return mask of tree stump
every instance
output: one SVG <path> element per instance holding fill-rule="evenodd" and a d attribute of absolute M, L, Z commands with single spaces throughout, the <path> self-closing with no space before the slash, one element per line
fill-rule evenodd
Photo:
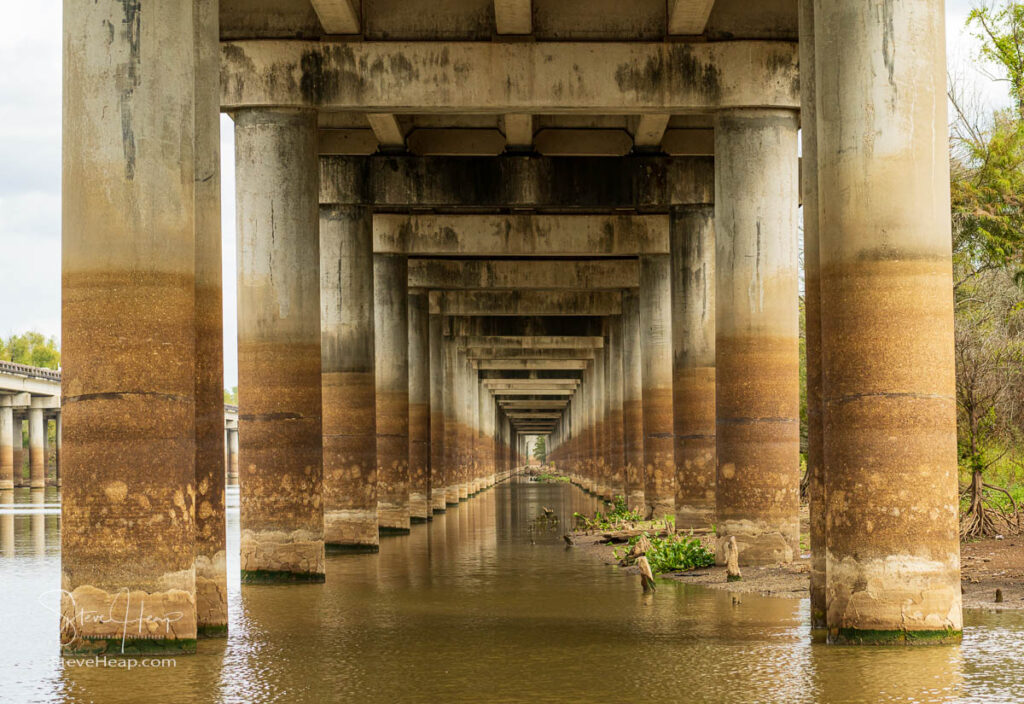
<path fill-rule="evenodd" d="M 640 580 L 643 591 L 646 592 L 655 590 L 655 583 L 653 573 L 645 555 L 638 558 L 636 563 L 640 570 Z"/>
<path fill-rule="evenodd" d="M 734 536 L 730 536 L 726 546 L 726 557 L 727 581 L 731 582 L 736 581 L 740 581 L 742 577 L 738 562 L 738 550 Z"/>

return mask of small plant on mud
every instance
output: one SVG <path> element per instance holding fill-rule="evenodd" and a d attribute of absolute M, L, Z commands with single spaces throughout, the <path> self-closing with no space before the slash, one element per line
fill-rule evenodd
<path fill-rule="evenodd" d="M 650 547 L 646 549 L 645 554 L 653 572 L 657 574 L 674 571 L 683 571 L 703 567 L 714 566 L 715 556 L 703 543 L 700 539 L 692 535 L 670 534 L 665 537 L 653 536 L 645 532 L 641 535 L 632 537 L 624 548 L 612 551 L 617 560 L 627 560 L 627 564 L 636 544 L 644 538 L 649 542 Z M 632 555 L 634 560 L 639 555 Z"/>
<path fill-rule="evenodd" d="M 588 530 L 592 529 L 603 530 L 612 530 L 617 524 L 642 521 L 643 517 L 639 511 L 628 509 L 625 497 L 618 495 L 611 504 L 612 510 L 605 514 L 600 511 L 595 512 L 593 519 L 578 512 L 573 512 L 575 530 Z"/>

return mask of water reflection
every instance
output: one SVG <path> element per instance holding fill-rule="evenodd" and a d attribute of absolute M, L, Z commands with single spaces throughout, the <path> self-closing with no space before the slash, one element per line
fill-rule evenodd
<path fill-rule="evenodd" d="M 522 483 L 505 484 L 449 509 L 407 535 L 383 538 L 379 555 L 329 555 L 326 585 L 240 586 L 238 579 L 238 488 L 228 489 L 231 632 L 228 639 L 201 641 L 199 655 L 176 658 L 174 667 L 125 669 L 80 667 L 57 659 L 56 605 L 59 582 L 59 511 L 55 491 L 37 495 L 25 490 L 0 493 L 0 581 L 5 591 L 0 608 L 4 668 L 0 669 L 0 700 L 110 702 L 152 700 L 212 702 L 293 701 L 427 702 L 687 700 L 697 702 L 998 702 L 1015 700 L 1023 677 L 1024 615 L 968 613 L 964 646 L 929 648 L 842 648 L 811 644 L 807 600 L 770 599 L 662 582 L 655 594 L 644 596 L 634 580 L 564 544 L 561 537 L 574 511 L 593 512 L 597 502 L 571 486 Z M 543 530 L 533 521 L 547 507 L 560 521 Z"/>

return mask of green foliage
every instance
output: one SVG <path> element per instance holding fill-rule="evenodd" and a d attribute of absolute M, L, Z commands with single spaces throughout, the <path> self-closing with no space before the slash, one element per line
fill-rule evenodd
<path fill-rule="evenodd" d="M 674 571 L 681 571 L 704 567 L 709 567 L 715 565 L 715 556 L 703 543 L 699 538 L 693 536 L 692 532 L 688 535 L 672 534 L 662 537 L 645 532 L 641 534 L 650 542 L 651 548 L 645 553 L 652 570 L 656 574 Z M 622 552 L 617 549 L 613 552 L 616 558 L 620 559 L 629 553 L 642 536 L 631 537 Z"/>
<path fill-rule="evenodd" d="M 998 74 L 995 78 L 1009 83 L 1011 95 L 1019 116 L 1024 117 L 1024 3 L 1011 1 L 992 4 L 985 2 L 975 7 L 968 16 L 967 25 L 974 28 L 976 37 L 981 45 L 980 55 L 982 59 L 998 67 Z"/>
<path fill-rule="evenodd" d="M 225 404 L 234 405 L 238 405 L 238 388 L 239 387 L 235 386 L 230 389 L 225 389 L 224 394 L 224 400 Z"/>
<path fill-rule="evenodd" d="M 639 511 L 628 509 L 626 498 L 618 494 L 615 498 L 611 512 L 603 513 L 598 510 L 592 518 L 576 512 L 573 515 L 577 529 L 583 529 L 612 530 L 616 524 L 626 522 L 637 522 L 642 521 L 643 517 Z"/>
<path fill-rule="evenodd" d="M 546 463 L 546 442 L 544 436 L 538 436 L 533 447 L 533 457 L 539 461 L 542 464 Z"/>
<path fill-rule="evenodd" d="M 541 473 L 534 479 L 538 482 L 547 483 L 566 483 L 570 482 L 570 477 L 549 473 Z"/>
<path fill-rule="evenodd" d="M 37 367 L 53 369 L 60 369 L 60 352 L 54 337 L 47 338 L 39 332 L 31 331 L 18 335 L 12 335 L 5 340 L 0 339 L 0 360 Z"/>

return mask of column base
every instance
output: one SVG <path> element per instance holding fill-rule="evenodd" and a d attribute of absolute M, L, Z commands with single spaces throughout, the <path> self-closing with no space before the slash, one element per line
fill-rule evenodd
<path fill-rule="evenodd" d="M 322 535 L 299 529 L 290 533 L 282 531 L 255 531 L 247 529 L 241 533 L 241 568 L 242 582 L 250 584 L 300 582 L 324 582 L 325 547 Z"/>
<path fill-rule="evenodd" d="M 426 495 L 421 493 L 410 493 L 409 506 L 410 518 L 412 522 L 424 522 L 430 519 L 431 512 Z"/>
<path fill-rule="evenodd" d="M 469 488 L 468 483 L 460 483 L 458 486 L 458 497 L 459 501 L 464 501 L 468 498 L 469 494 Z"/>
<path fill-rule="evenodd" d="M 950 629 L 946 630 L 864 630 L 845 628 L 845 629 L 828 630 L 827 643 L 838 645 L 930 645 L 959 644 L 962 640 L 962 631 Z"/>
<path fill-rule="evenodd" d="M 446 506 L 454 506 L 458 504 L 459 500 L 458 488 L 456 484 L 455 486 L 450 486 L 445 489 L 445 498 Z"/>
<path fill-rule="evenodd" d="M 674 515 L 674 502 L 670 501 L 656 501 L 653 503 L 648 503 L 646 506 L 645 518 L 648 520 L 661 520 L 666 516 L 670 516 Z"/>
<path fill-rule="evenodd" d="M 228 634 L 228 624 L 223 624 L 217 625 L 209 624 L 211 625 L 197 626 L 197 637 L 201 639 L 227 638 Z"/>
<path fill-rule="evenodd" d="M 644 492 L 640 491 L 629 492 L 627 499 L 627 505 L 629 510 L 643 513 L 646 508 L 646 504 Z"/>
<path fill-rule="evenodd" d="M 679 506 L 677 505 L 675 509 L 675 519 L 676 527 L 681 529 L 700 528 L 704 528 L 708 527 L 714 523 L 714 507 L 686 506 Z"/>
<path fill-rule="evenodd" d="M 770 524 L 761 521 L 741 520 L 724 520 L 717 525 L 716 564 L 724 565 L 726 561 L 726 547 L 729 537 L 736 537 L 740 566 L 753 566 L 791 563 L 799 550 L 799 522 L 796 518 L 790 522 Z"/>
<path fill-rule="evenodd" d="M 377 511 L 378 519 L 378 529 L 380 534 L 399 534 L 409 532 L 411 523 L 409 509 L 408 505 L 401 505 L 379 502 Z"/>
<path fill-rule="evenodd" d="M 197 637 L 226 637 L 228 623 L 227 600 L 226 557 L 224 551 L 218 551 L 214 556 L 208 557 L 204 555 L 197 555 L 195 561 L 195 577 L 197 628 Z"/>
<path fill-rule="evenodd" d="M 14 486 L 13 480 L 0 480 L 0 491 L 9 490 L 13 490 Z"/>
<path fill-rule="evenodd" d="M 378 513 L 376 509 L 336 509 L 324 511 L 324 525 L 325 549 L 331 552 L 376 552 L 379 544 L 378 521 Z"/>

